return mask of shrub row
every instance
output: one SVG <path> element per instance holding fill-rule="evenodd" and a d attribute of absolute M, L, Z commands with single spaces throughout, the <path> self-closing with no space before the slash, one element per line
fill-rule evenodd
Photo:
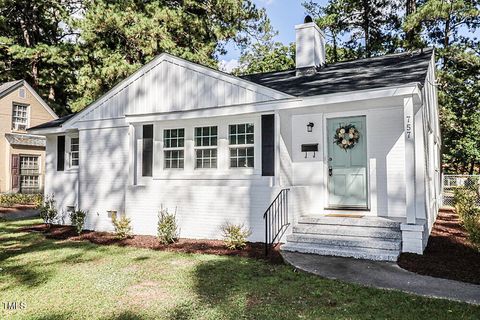
<path fill-rule="evenodd" d="M 4 194 L 0 194 L 0 206 L 9 207 L 16 205 L 35 205 L 37 208 L 41 206 L 43 202 L 43 194 L 32 194 L 10 193 L 6 193 Z"/>
<path fill-rule="evenodd" d="M 463 188 L 459 188 L 455 190 L 454 197 L 454 203 L 455 209 L 464 227 L 467 231 L 469 236 L 470 241 L 480 250 L 480 209 L 477 203 L 478 196 L 477 191 L 469 189 Z"/>
<path fill-rule="evenodd" d="M 179 236 L 179 228 L 176 219 L 176 214 L 167 212 L 169 211 L 162 208 L 159 213 L 159 218 L 157 228 L 157 237 L 162 244 L 170 244 L 176 242 Z M 251 233 L 248 229 L 241 225 L 226 223 L 221 229 L 223 233 L 224 241 L 227 248 L 233 250 L 246 248 L 247 240 Z M 126 239 L 132 236 L 132 230 L 131 221 L 124 213 L 118 218 L 116 212 L 112 211 L 111 218 L 117 238 L 122 239 Z M 50 225 L 54 223 L 58 216 L 54 194 L 46 196 L 44 203 L 39 206 L 40 210 L 40 215 L 46 224 Z M 83 231 L 87 212 L 82 210 L 76 210 L 70 213 L 71 222 L 79 235 Z"/>

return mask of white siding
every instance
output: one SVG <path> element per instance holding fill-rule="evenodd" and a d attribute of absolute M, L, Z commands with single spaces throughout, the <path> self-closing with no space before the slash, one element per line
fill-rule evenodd
<path fill-rule="evenodd" d="M 57 135 L 48 135 L 46 141 L 46 152 L 45 185 L 45 195 L 54 195 L 56 200 L 57 210 L 59 214 L 60 223 L 69 223 L 69 218 L 66 211 L 69 206 L 78 207 L 78 171 L 69 169 L 67 165 L 65 167 L 65 171 L 57 171 Z"/>
<path fill-rule="evenodd" d="M 80 188 L 80 209 L 88 210 L 88 217 L 86 223 L 86 228 L 98 230 L 111 230 L 112 226 L 110 219 L 107 215 L 107 210 L 115 210 L 119 213 L 125 212 L 125 190 L 127 186 L 128 174 L 128 128 L 125 127 L 104 129 L 88 130 L 80 131 L 80 168 L 79 172 Z"/>
<path fill-rule="evenodd" d="M 127 193 L 126 209 L 128 216 L 132 218 L 132 223 L 135 233 L 157 235 L 158 213 L 162 206 L 172 212 L 176 212 L 177 218 L 180 228 L 180 237 L 188 238 L 222 239 L 221 227 L 225 222 L 243 224 L 252 231 L 250 241 L 264 241 L 264 225 L 263 214 L 279 190 L 268 186 L 268 179 L 261 179 L 254 181 L 238 181 L 234 184 L 223 180 L 199 180 L 195 181 L 183 180 L 155 180 L 145 186 L 130 186 Z"/>
<path fill-rule="evenodd" d="M 178 111 L 266 101 L 279 97 L 278 93 L 251 84 L 238 78 L 234 81 L 230 77 L 214 71 L 205 72 L 204 68 L 195 67 L 185 63 L 175 63 L 175 60 L 163 60 L 146 71 L 140 76 L 127 79 L 125 84 L 99 100 L 97 104 L 86 110 L 75 121 L 83 121 L 120 118 L 126 115 Z"/>
<path fill-rule="evenodd" d="M 376 169 L 377 211 L 379 216 L 401 217 L 405 217 L 406 194 L 405 185 L 405 141 L 403 131 L 403 110 L 401 107 L 393 109 L 371 111 L 367 117 L 368 151 L 369 159 L 376 159 Z"/>

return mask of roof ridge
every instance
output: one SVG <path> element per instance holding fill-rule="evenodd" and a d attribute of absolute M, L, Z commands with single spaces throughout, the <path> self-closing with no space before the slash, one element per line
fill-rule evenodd
<path fill-rule="evenodd" d="M 366 58 L 354 59 L 336 62 L 331 64 L 326 64 L 325 67 L 330 67 L 355 62 L 368 62 L 374 60 L 378 60 L 384 58 L 390 58 L 402 56 L 407 55 L 411 55 L 423 53 L 431 51 L 435 48 L 432 47 L 425 48 L 413 50 L 409 50 L 401 52 L 392 53 Z M 238 76 L 242 78 L 245 77 L 261 75 L 266 75 L 274 73 L 278 73 L 292 71 L 296 70 L 294 67 L 289 69 L 272 71 L 264 72 L 259 72 L 247 74 Z M 321 71 L 324 67 L 320 68 Z M 309 74 L 305 76 L 310 76 Z"/>

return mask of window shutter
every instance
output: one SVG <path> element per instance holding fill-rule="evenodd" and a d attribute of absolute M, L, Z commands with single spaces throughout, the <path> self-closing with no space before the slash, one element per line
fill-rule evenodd
<path fill-rule="evenodd" d="M 57 139 L 57 171 L 64 171 L 65 163 L 65 136 L 58 136 Z"/>
<path fill-rule="evenodd" d="M 275 176 L 275 131 L 274 123 L 275 119 L 273 114 L 268 115 L 262 115 L 262 176 Z"/>
<path fill-rule="evenodd" d="M 13 154 L 12 157 L 11 167 L 12 185 L 12 189 L 18 189 L 20 186 L 20 159 L 19 155 L 15 154 Z"/>
<path fill-rule="evenodd" d="M 152 176 L 153 152 L 153 125 L 143 125 L 143 132 L 142 155 L 142 176 Z"/>

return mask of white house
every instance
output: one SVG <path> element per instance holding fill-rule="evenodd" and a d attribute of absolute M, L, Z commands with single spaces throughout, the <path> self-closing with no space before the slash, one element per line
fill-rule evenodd
<path fill-rule="evenodd" d="M 400 251 L 422 253 L 436 217 L 440 200 L 440 137 L 433 51 L 410 52 L 332 64 L 325 64 L 324 35 L 313 22 L 296 26 L 296 69 L 237 77 L 163 53 L 120 83 L 80 113 L 32 128 L 30 132 L 46 136 L 47 160 L 45 194 L 55 194 L 59 211 L 65 214 L 74 207 L 89 211 L 85 227 L 96 230 L 113 230 L 109 211 L 123 212 L 131 218 L 134 233 L 156 235 L 160 206 L 176 211 L 182 238 L 221 238 L 220 228 L 225 222 L 242 223 L 252 231 L 250 241 L 271 241 L 279 232 L 285 250 L 383 260 L 396 260 Z"/>

